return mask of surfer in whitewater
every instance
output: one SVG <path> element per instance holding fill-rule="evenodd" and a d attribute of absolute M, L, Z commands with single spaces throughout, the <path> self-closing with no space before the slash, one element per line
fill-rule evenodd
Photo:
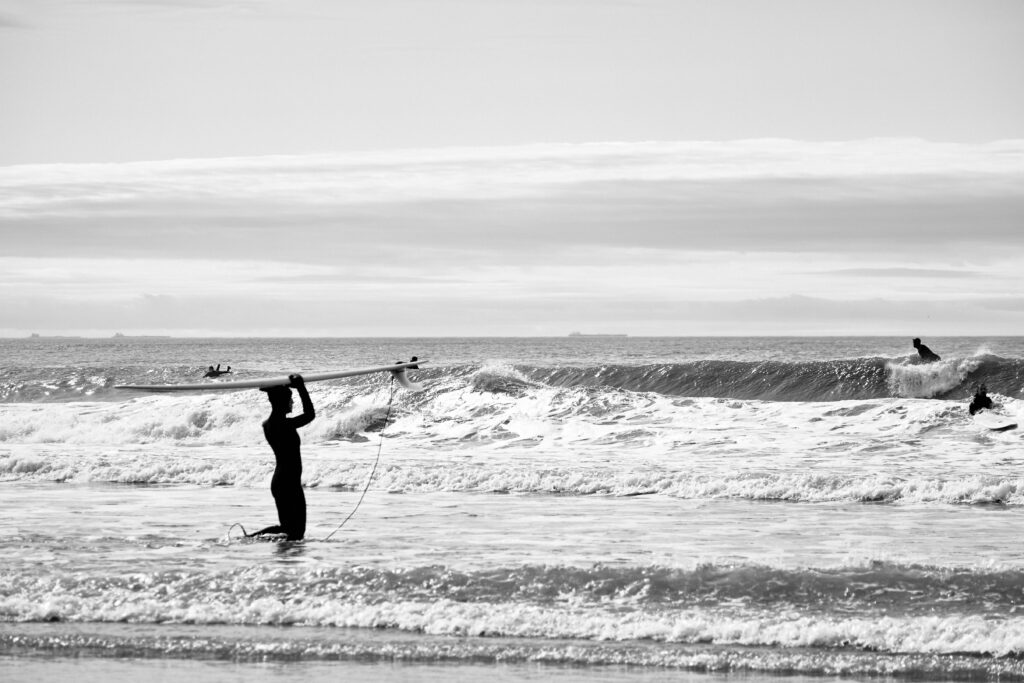
<path fill-rule="evenodd" d="M 297 429 L 311 423 L 315 417 L 315 410 L 301 375 L 289 375 L 290 385 L 265 388 L 272 410 L 271 414 L 263 424 L 264 434 L 275 455 L 276 465 L 271 485 L 271 491 L 274 497 L 280 523 L 246 535 L 255 536 L 267 534 L 286 534 L 289 541 L 301 540 L 304 536 L 306 523 L 306 503 L 301 481 L 302 467 L 300 448 L 301 441 Z M 296 388 L 302 405 L 302 414 L 294 417 L 287 417 L 294 407 L 291 388 Z"/>
<path fill-rule="evenodd" d="M 913 338 L 913 347 L 917 350 L 922 361 L 926 363 L 936 362 L 941 360 L 940 356 L 936 354 L 921 342 L 920 338 Z"/>
<path fill-rule="evenodd" d="M 230 374 L 231 370 L 231 366 L 228 366 L 226 370 L 220 370 L 220 364 L 217 364 L 216 369 L 212 366 L 208 366 L 208 371 L 204 374 L 203 378 L 213 378 L 218 377 L 224 374 Z"/>
<path fill-rule="evenodd" d="M 969 412 L 972 416 L 984 409 L 993 409 L 993 403 L 991 398 L 987 396 L 987 387 L 982 383 L 977 389 L 969 406 Z"/>

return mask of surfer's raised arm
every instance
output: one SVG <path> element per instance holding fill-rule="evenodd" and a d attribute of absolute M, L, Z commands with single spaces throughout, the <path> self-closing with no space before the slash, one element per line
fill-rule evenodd
<path fill-rule="evenodd" d="M 315 418 L 315 410 L 302 376 L 298 374 L 289 375 L 290 386 L 296 389 L 299 395 L 303 410 L 302 414 L 291 419 L 292 422 L 295 427 L 300 427 L 312 422 Z"/>

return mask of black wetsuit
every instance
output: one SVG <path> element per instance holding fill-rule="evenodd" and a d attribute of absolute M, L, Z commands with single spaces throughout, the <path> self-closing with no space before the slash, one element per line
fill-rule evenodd
<path fill-rule="evenodd" d="M 220 370 L 220 363 L 215 370 L 211 365 L 210 367 L 203 377 L 205 378 L 210 377 L 218 377 L 224 374 L 230 374 L 230 366 L 228 366 L 227 370 Z"/>
<path fill-rule="evenodd" d="M 975 394 L 969 406 L 969 413 L 973 415 L 984 409 L 993 409 L 993 403 L 990 397 L 983 393 L 980 392 Z"/>
<path fill-rule="evenodd" d="M 923 362 L 927 363 L 940 361 L 941 360 L 940 356 L 932 351 L 924 344 L 917 344 L 916 347 L 920 357 Z"/>
<path fill-rule="evenodd" d="M 279 525 L 261 530 L 256 534 L 266 534 L 285 533 L 289 540 L 300 540 L 304 537 L 306 522 L 306 503 L 301 482 L 302 468 L 300 449 L 301 442 L 297 429 L 311 422 L 315 416 L 312 404 L 305 390 L 299 391 L 303 404 L 303 414 L 295 417 L 273 414 L 263 423 L 264 434 L 275 455 L 276 466 L 271 485 L 271 490 L 278 511 Z"/>

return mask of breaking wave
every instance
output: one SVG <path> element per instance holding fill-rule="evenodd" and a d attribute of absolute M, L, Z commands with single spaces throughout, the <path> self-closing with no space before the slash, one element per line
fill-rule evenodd
<path fill-rule="evenodd" d="M 417 372 L 417 379 L 431 383 L 459 377 L 476 391 L 517 395 L 536 387 L 617 389 L 634 392 L 649 392 L 676 397 L 706 397 L 780 401 L 829 401 L 897 397 L 961 399 L 970 395 L 977 384 L 986 383 L 989 391 L 1018 397 L 1024 389 L 1024 361 L 982 354 L 971 357 L 924 364 L 911 357 L 895 358 L 880 357 L 821 361 L 743 361 L 713 360 L 643 365 L 558 366 L 554 367 L 498 363 L 473 366 L 430 367 Z M 81 369 L 0 367 L 0 403 L 49 403 L 73 401 L 122 401 L 139 394 L 113 388 L 124 383 L 170 383 L 196 380 L 197 368 L 181 366 L 155 369 L 151 367 L 121 367 Z M 334 383 L 358 389 L 381 384 L 379 376 Z M 232 379 L 247 379 L 268 373 L 236 371 Z"/>

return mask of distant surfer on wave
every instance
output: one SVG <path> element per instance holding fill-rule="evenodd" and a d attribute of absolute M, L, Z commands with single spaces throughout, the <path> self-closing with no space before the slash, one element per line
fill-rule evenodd
<path fill-rule="evenodd" d="M 919 338 L 913 338 L 913 347 L 917 350 L 922 361 L 926 363 L 935 362 L 941 360 L 940 356 L 936 354 L 923 344 Z"/>
<path fill-rule="evenodd" d="M 301 441 L 297 429 L 311 423 L 315 417 L 315 410 L 301 375 L 289 375 L 290 384 L 286 386 L 273 386 L 265 389 L 273 411 L 263 424 L 264 434 L 275 455 L 276 465 L 270 488 L 278 511 L 279 523 L 248 535 L 255 536 L 266 534 L 286 534 L 289 541 L 301 540 L 304 536 L 306 523 L 306 503 L 301 481 L 302 467 L 300 448 Z M 294 406 L 290 387 L 294 387 L 298 392 L 302 405 L 302 414 L 295 417 L 288 417 Z"/>
<path fill-rule="evenodd" d="M 972 416 L 984 409 L 993 409 L 993 403 L 991 398 L 987 396 L 987 391 L 986 386 L 983 384 L 978 387 L 969 406 L 969 412 Z"/>
<path fill-rule="evenodd" d="M 210 377 L 218 377 L 224 374 L 230 374 L 231 370 L 231 366 L 228 366 L 226 370 L 220 370 L 220 364 L 217 364 L 216 369 L 212 366 L 208 366 L 208 371 L 204 374 L 203 378 Z"/>

